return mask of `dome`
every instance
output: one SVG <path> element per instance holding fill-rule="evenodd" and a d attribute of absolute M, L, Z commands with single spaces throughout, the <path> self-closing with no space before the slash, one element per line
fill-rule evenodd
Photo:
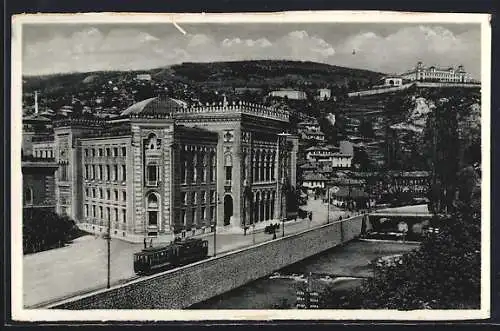
<path fill-rule="evenodd" d="M 126 116 L 134 114 L 144 114 L 148 115 L 163 114 L 169 114 L 176 111 L 178 109 L 185 107 L 187 104 L 183 101 L 171 98 L 154 97 L 154 98 L 145 99 L 132 105 L 123 111 L 121 114 L 122 115 Z"/>

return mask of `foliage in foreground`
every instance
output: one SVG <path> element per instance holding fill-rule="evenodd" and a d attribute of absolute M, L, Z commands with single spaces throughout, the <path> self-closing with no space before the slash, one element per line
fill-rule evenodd
<path fill-rule="evenodd" d="M 480 305 L 480 273 L 481 269 L 480 244 L 480 226 L 481 222 L 479 182 L 469 183 L 469 191 L 460 190 L 460 200 L 455 201 L 452 214 L 448 217 L 441 218 L 438 222 L 440 232 L 424 239 L 419 249 L 404 254 L 397 265 L 386 265 L 374 267 L 374 277 L 366 280 L 361 287 L 349 292 L 339 293 L 330 288 L 323 296 L 322 308 L 367 309 L 398 309 L 402 310 L 419 309 L 478 309 Z M 467 182 L 463 177 L 472 178 L 468 168 L 469 174 L 460 173 L 461 183 Z"/>
<path fill-rule="evenodd" d="M 38 209 L 28 209 L 24 211 L 23 220 L 23 250 L 24 254 L 32 253 L 54 248 L 61 247 L 67 242 L 81 235 L 81 231 L 76 227 L 74 221 L 67 216 L 61 216 L 51 211 Z"/>

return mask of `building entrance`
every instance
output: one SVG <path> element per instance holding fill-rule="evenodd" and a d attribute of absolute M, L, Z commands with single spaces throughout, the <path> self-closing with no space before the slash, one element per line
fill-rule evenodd
<path fill-rule="evenodd" d="M 230 195 L 226 195 L 224 198 L 224 226 L 228 225 L 230 224 L 231 216 L 233 216 L 233 200 L 231 196 Z"/>

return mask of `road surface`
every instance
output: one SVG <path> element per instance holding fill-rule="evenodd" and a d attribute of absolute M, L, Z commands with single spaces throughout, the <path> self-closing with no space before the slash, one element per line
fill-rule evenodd
<path fill-rule="evenodd" d="M 23 259 L 23 298 L 25 307 L 39 306 L 59 299 L 66 298 L 106 287 L 107 279 L 107 242 L 99 236 L 87 235 L 76 239 L 70 244 L 64 247 L 27 255 Z M 125 242 L 114 238 L 111 242 L 111 285 L 115 285 L 136 277 L 133 271 L 132 254 L 142 249 L 143 243 L 136 244 Z M 261 243 L 272 239 L 272 235 L 260 231 L 254 234 L 217 233 L 216 243 L 217 254 L 249 246 L 254 243 Z M 320 200 L 309 200 L 307 205 L 300 208 L 313 212 L 312 222 L 307 219 L 285 222 L 285 236 L 294 233 L 326 223 L 327 205 Z M 346 213 L 332 206 L 330 212 L 330 221 L 337 220 L 339 216 L 346 217 Z M 209 254 L 213 256 L 213 234 L 203 238 L 209 241 Z M 282 235 L 281 224 L 277 237 Z"/>

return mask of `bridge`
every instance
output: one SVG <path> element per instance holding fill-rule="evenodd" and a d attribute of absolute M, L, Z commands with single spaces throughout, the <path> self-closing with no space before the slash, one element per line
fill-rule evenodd
<path fill-rule="evenodd" d="M 71 298 L 52 304 L 44 308 L 66 309 L 182 309 L 224 293 L 270 274 L 287 266 L 347 242 L 359 236 L 361 232 L 364 214 L 342 220 L 329 223 L 276 239 L 238 250 L 229 252 L 185 266 L 153 275 L 139 278 L 120 285 Z"/>

